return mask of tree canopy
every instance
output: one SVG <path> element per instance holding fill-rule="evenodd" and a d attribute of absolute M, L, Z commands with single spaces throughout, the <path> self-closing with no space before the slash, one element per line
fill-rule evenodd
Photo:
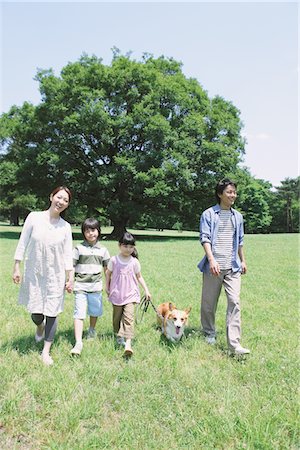
<path fill-rule="evenodd" d="M 39 82 L 42 101 L 36 106 L 26 103 L 20 108 L 14 107 L 1 118 L 1 129 L 2 143 L 7 149 L 6 159 L 17 164 L 17 182 L 19 190 L 23 188 L 30 194 L 38 192 L 41 197 L 47 195 L 54 185 L 63 182 L 71 187 L 79 204 L 87 205 L 89 214 L 102 207 L 118 231 L 151 211 L 175 223 L 180 215 L 186 218 L 193 216 L 194 207 L 211 191 L 212 181 L 235 168 L 244 152 L 244 143 L 240 134 L 241 124 L 238 109 L 220 97 L 210 99 L 197 80 L 186 78 L 182 72 L 181 64 L 171 58 L 160 57 L 156 59 L 146 54 L 141 61 L 135 61 L 115 51 L 111 65 L 107 66 L 94 56 L 83 55 L 77 62 L 68 64 L 62 70 L 60 76 L 55 76 L 52 70 L 39 70 L 35 78 Z"/>
<path fill-rule="evenodd" d="M 57 77 L 52 70 L 38 70 L 36 77 L 41 92 L 41 102 L 35 106 L 27 102 L 20 107 L 14 107 L 0 117 L 0 135 L 2 151 L 0 188 L 3 198 L 0 208 L 3 215 L 9 211 L 14 221 L 28 209 L 46 206 L 49 192 L 57 185 L 66 184 L 73 190 L 75 201 L 69 211 L 72 221 L 78 222 L 87 215 L 97 215 L 110 220 L 115 228 L 115 234 L 119 234 L 126 226 L 140 223 L 145 226 L 166 227 L 179 226 L 196 228 L 201 210 L 214 200 L 212 194 L 216 180 L 230 174 L 240 174 L 239 164 L 243 158 L 245 142 L 241 134 L 242 125 L 239 110 L 230 102 L 218 96 L 211 99 L 196 79 L 188 78 L 183 74 L 181 63 L 163 56 L 156 58 L 146 53 L 140 61 L 136 61 L 114 49 L 111 64 L 105 66 L 97 56 L 83 55 L 78 61 L 67 64 Z M 251 223 L 249 230 L 269 226 L 269 217 L 261 213 L 269 208 L 263 196 L 262 184 L 252 182 L 243 193 L 244 205 Z"/>

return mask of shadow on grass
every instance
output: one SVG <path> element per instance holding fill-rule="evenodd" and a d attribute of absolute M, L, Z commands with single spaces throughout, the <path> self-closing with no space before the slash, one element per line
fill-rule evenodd
<path fill-rule="evenodd" d="M 160 234 L 156 235 L 154 231 L 154 234 L 140 234 L 134 235 L 138 241 L 152 241 L 163 242 L 172 240 L 191 241 L 198 241 L 198 237 L 192 236 L 188 236 L 177 234 L 179 235 L 167 235 L 163 236 Z M 9 230 L 9 226 L 7 226 L 7 230 L 0 232 L 0 239 L 5 239 L 18 240 L 22 231 Z M 117 238 L 113 237 L 109 234 L 101 234 L 101 240 L 106 241 L 117 241 Z M 73 240 L 82 240 L 83 238 L 81 232 L 73 232 Z"/>
<path fill-rule="evenodd" d="M 20 236 L 21 232 L 13 231 L 4 231 L 0 232 L 0 239 L 7 239 L 18 240 Z"/>
<path fill-rule="evenodd" d="M 6 342 L 5 344 L 1 346 L 0 351 L 1 353 L 5 353 L 11 350 L 16 350 L 20 354 L 27 354 L 36 351 L 40 352 L 43 348 L 43 341 L 39 343 L 36 343 L 34 338 L 35 328 L 33 326 L 33 330 L 31 335 L 27 335 L 11 341 Z M 54 342 L 55 347 L 59 348 L 63 344 L 67 342 L 73 347 L 75 341 L 73 328 L 69 328 L 60 331 L 58 330 L 55 335 Z M 94 340 L 110 340 L 114 338 L 113 332 L 106 332 L 98 335 Z M 85 338 L 85 333 L 82 337 Z"/>
<path fill-rule="evenodd" d="M 200 332 L 199 328 L 185 327 L 184 333 L 181 339 L 177 342 L 173 342 L 166 338 L 166 337 L 161 331 L 160 327 L 157 325 L 153 325 L 153 329 L 154 328 L 161 333 L 160 336 L 159 345 L 163 346 L 164 347 L 170 352 L 177 348 L 181 347 L 186 341 L 188 338 L 188 340 L 193 339 L 200 339 L 198 338 L 202 336 L 201 330 Z"/>
<path fill-rule="evenodd" d="M 75 343 L 74 328 L 69 328 L 56 333 L 55 338 L 55 342 L 56 340 L 59 347 L 59 344 L 63 342 L 67 342 L 71 344 L 72 345 Z M 98 340 L 104 341 L 105 340 L 111 340 L 114 336 L 113 332 L 107 332 L 103 333 L 98 333 L 95 338 L 89 340 L 99 341 Z M 87 330 L 84 330 L 82 338 L 85 342 L 87 339 Z"/>
<path fill-rule="evenodd" d="M 32 334 L 24 336 L 14 340 L 6 342 L 5 344 L 1 346 L 0 351 L 4 353 L 10 350 L 17 350 L 21 354 L 27 354 L 33 351 L 41 351 L 43 347 L 43 341 L 36 343 L 34 338 L 35 328 L 33 326 Z M 62 341 L 67 341 L 71 343 L 73 339 L 74 333 L 73 328 L 68 330 L 63 330 L 56 333 L 54 342 L 58 347 Z"/>
<path fill-rule="evenodd" d="M 19 354 L 26 354 L 30 353 L 34 351 L 39 351 L 42 347 L 41 343 L 37 344 L 34 339 L 34 335 L 33 334 L 29 336 L 24 336 L 14 340 L 6 342 L 5 344 L 1 346 L 1 353 L 3 352 L 4 353 L 8 352 L 12 350 L 17 350 Z"/>
<path fill-rule="evenodd" d="M 188 236 L 172 236 L 168 235 L 164 236 L 158 235 L 152 234 L 154 235 L 149 235 L 135 234 L 135 237 L 137 241 L 152 241 L 163 242 L 172 240 L 191 241 L 191 240 L 198 241 L 198 237 Z M 113 236 L 112 238 L 110 234 L 101 234 L 101 241 L 116 241 L 117 243 L 118 239 L 114 237 Z M 82 234 L 78 232 L 73 232 L 73 239 L 76 240 L 82 240 Z"/>

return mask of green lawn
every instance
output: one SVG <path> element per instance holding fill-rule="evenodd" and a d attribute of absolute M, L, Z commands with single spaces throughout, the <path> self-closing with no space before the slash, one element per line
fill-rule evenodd
<path fill-rule="evenodd" d="M 170 345 L 161 336 L 155 325 L 156 321 L 154 311 L 150 308 L 136 329 L 133 359 L 127 362 L 122 359 L 122 350 L 115 348 L 111 323 L 111 306 L 104 295 L 104 315 L 98 322 L 99 337 L 93 342 L 84 342 L 84 349 L 80 358 L 73 359 L 68 355 L 73 343 L 73 295 L 66 295 L 65 309 L 59 320 L 59 327 L 52 353 L 55 364 L 51 367 L 44 367 L 39 360 L 40 345 L 34 343 L 34 327 L 26 310 L 17 304 L 18 288 L 11 280 L 14 253 L 20 228 L 2 226 L 1 250 L 0 384 L 0 449 L 154 449 L 296 449 L 300 447 L 298 426 L 299 400 L 297 393 L 299 382 L 299 312 L 298 308 L 299 246 L 298 235 L 247 235 L 244 241 L 249 273 L 243 277 L 242 290 L 243 345 L 251 349 L 251 355 L 244 360 L 227 356 L 224 318 L 226 306 L 224 293 L 221 297 L 217 315 L 218 343 L 215 347 L 207 346 L 199 332 L 201 277 L 196 266 L 203 253 L 196 233 L 160 232 L 139 232 L 140 238 L 137 243 L 143 273 L 156 305 L 165 301 L 173 301 L 180 307 L 193 306 L 186 338 L 177 346 Z M 106 239 L 104 243 L 112 254 L 117 253 L 117 243 Z M 75 238 L 81 238 L 76 228 Z"/>

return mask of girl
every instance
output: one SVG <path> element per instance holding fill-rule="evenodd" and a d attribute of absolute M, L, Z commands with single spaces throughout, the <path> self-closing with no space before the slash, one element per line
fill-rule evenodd
<path fill-rule="evenodd" d="M 37 326 L 35 337 L 36 342 L 44 341 L 44 346 L 41 357 L 44 364 L 52 365 L 53 361 L 50 355 L 50 350 L 57 326 L 57 315 L 63 311 L 64 297 L 64 290 L 72 292 L 73 281 L 72 240 L 71 225 L 61 217 L 61 213 L 68 207 L 71 200 L 71 192 L 66 186 L 59 186 L 50 193 L 50 208 L 45 211 L 31 212 L 26 218 L 14 257 L 15 261 L 13 273 L 13 282 L 21 285 L 19 295 L 19 303 L 25 305 L 30 313 L 33 321 Z M 20 263 L 23 259 L 26 252 L 24 275 L 21 283 Z"/>
<path fill-rule="evenodd" d="M 143 278 L 141 272 L 141 267 L 137 257 L 137 253 L 135 247 L 135 239 L 130 233 L 125 232 L 119 240 L 119 255 L 115 256 L 110 259 L 106 273 L 106 291 L 109 297 L 109 301 L 113 304 L 113 328 L 117 338 L 117 343 L 125 346 L 124 356 L 131 356 L 133 352 L 131 345 L 131 341 L 134 336 L 134 308 L 135 304 L 140 302 L 140 295 L 138 283 L 141 285 L 145 292 L 146 298 L 150 299 L 151 295 Z"/>

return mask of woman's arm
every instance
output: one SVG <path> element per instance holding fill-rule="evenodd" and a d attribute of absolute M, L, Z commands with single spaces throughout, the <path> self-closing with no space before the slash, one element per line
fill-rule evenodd
<path fill-rule="evenodd" d="M 69 294 L 70 293 L 73 291 L 74 281 L 74 271 L 73 269 L 71 270 L 66 270 L 66 279 L 65 288 Z"/>
<path fill-rule="evenodd" d="M 15 253 L 14 258 L 17 261 L 22 261 L 24 257 L 26 249 L 30 239 L 32 231 L 33 225 L 33 213 L 30 213 L 27 217 L 23 225 L 21 233 Z"/>
<path fill-rule="evenodd" d="M 15 284 L 20 284 L 21 280 L 20 262 L 19 260 L 15 260 L 13 271 L 13 280 Z"/>
<path fill-rule="evenodd" d="M 13 270 L 13 280 L 15 284 L 20 284 L 22 278 L 21 273 L 20 264 L 24 257 L 25 252 L 31 236 L 33 224 L 32 220 L 33 216 L 31 212 L 27 217 L 24 223 L 15 253 L 14 258 L 15 260 Z"/>
<path fill-rule="evenodd" d="M 63 255 L 65 268 L 66 272 L 70 273 L 73 269 L 73 251 L 72 232 L 71 227 L 69 223 L 66 224 L 67 230 L 63 231 L 67 234 L 65 234 Z"/>

